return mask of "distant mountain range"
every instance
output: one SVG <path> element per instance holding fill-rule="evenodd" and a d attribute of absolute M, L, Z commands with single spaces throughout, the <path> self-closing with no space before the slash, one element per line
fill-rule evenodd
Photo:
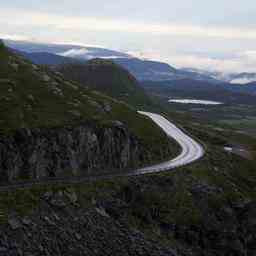
<path fill-rule="evenodd" d="M 219 81 L 211 77 L 204 74 L 200 74 L 196 72 L 187 71 L 185 70 L 177 69 L 165 63 L 155 61 L 143 60 L 135 58 L 123 58 L 121 59 L 120 58 L 113 60 L 117 63 L 124 67 L 135 76 L 138 80 L 143 81 L 162 81 L 171 80 L 190 79 L 208 81 L 214 83 L 219 83 Z"/>
<path fill-rule="evenodd" d="M 116 51 L 111 50 L 107 49 L 88 46 L 83 46 L 63 44 L 58 44 L 36 43 L 24 41 L 3 40 L 5 44 L 9 47 L 23 52 L 32 53 L 49 53 L 66 57 L 76 58 L 80 59 L 87 60 L 95 58 L 127 58 L 131 57 L 130 55 Z"/>
<path fill-rule="evenodd" d="M 18 51 L 16 52 L 22 55 L 26 58 L 28 59 L 35 64 L 40 65 L 48 65 L 53 66 L 65 64 L 70 63 L 75 63 L 82 62 L 79 60 L 74 58 L 66 57 L 58 55 L 52 53 L 44 52 L 32 52 L 30 53 L 22 51 Z"/>
<path fill-rule="evenodd" d="M 225 83 L 240 84 L 250 84 L 256 81 L 256 73 L 227 74 L 219 72 L 214 72 L 197 69 L 186 68 L 180 69 L 176 69 L 168 64 L 156 61 L 143 60 L 134 57 L 128 54 L 103 48 L 96 47 L 61 44 L 54 44 L 38 43 L 19 41 L 4 40 L 6 45 L 13 49 L 17 50 L 27 58 L 36 64 L 51 65 L 57 65 L 69 63 L 82 62 L 97 58 L 108 59 L 112 59 L 112 60 L 126 69 L 140 81 L 168 81 L 189 79 L 197 81 L 204 81 L 213 84 Z"/>

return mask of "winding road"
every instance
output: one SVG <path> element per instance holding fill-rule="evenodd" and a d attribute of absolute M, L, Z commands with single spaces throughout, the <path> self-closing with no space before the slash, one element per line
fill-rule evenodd
<path fill-rule="evenodd" d="M 175 159 L 158 164 L 152 166 L 139 169 L 134 172 L 134 175 L 141 175 L 151 173 L 155 173 L 170 170 L 182 166 L 189 164 L 199 159 L 203 156 L 205 152 L 203 146 L 187 135 L 184 132 L 161 115 L 152 113 L 139 111 L 138 113 L 142 114 L 152 119 L 157 125 L 161 127 L 168 136 L 176 140 L 182 148 L 182 152 Z"/>
<path fill-rule="evenodd" d="M 203 146 L 187 135 L 184 132 L 161 115 L 147 112 L 137 111 L 141 114 L 151 119 L 170 137 L 174 139 L 178 142 L 182 149 L 181 153 L 175 158 L 171 160 L 151 166 L 129 171 L 125 173 L 109 174 L 97 176 L 83 177 L 74 177 L 73 179 L 57 178 L 50 179 L 46 180 L 37 180 L 6 185 L 0 186 L 0 191 L 5 191 L 14 190 L 20 188 L 29 188 L 36 185 L 71 184 L 76 184 L 91 181 L 105 179 L 111 179 L 115 177 L 123 177 L 136 176 L 153 173 L 158 173 L 163 171 L 167 171 L 178 167 L 187 165 L 203 157 L 205 152 Z"/>

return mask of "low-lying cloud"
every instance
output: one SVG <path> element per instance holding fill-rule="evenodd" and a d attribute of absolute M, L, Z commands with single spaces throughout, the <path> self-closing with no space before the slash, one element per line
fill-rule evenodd
<path fill-rule="evenodd" d="M 256 77 L 254 78 L 250 78 L 252 79 L 246 78 L 239 78 L 231 80 L 230 83 L 237 84 L 247 84 L 255 81 Z"/>
<path fill-rule="evenodd" d="M 194 55 L 180 55 L 172 56 L 169 61 L 170 61 L 179 67 L 190 67 L 207 70 L 212 71 L 216 71 L 229 73 L 252 72 L 256 72 L 256 59 L 252 58 L 252 56 L 249 56 L 243 53 L 241 53 L 236 56 L 232 58 L 219 58 L 205 57 Z"/>
<path fill-rule="evenodd" d="M 71 49 L 61 53 L 59 53 L 57 54 L 63 56 L 68 57 L 75 57 L 87 54 L 91 53 L 90 52 L 89 50 L 85 48 L 80 48 L 82 49 Z"/>
<path fill-rule="evenodd" d="M 192 53 L 187 54 L 176 52 L 172 52 L 168 55 L 162 54 L 158 51 L 151 50 L 149 51 L 133 51 L 127 52 L 130 54 L 139 58 L 146 59 L 157 60 L 169 63 L 171 65 L 178 68 L 193 68 L 211 71 L 213 72 L 215 71 L 227 73 L 255 72 L 256 72 L 256 51 L 250 51 L 240 52 L 229 56 L 218 54 L 218 57 L 208 57 L 212 54 L 208 54 Z"/>

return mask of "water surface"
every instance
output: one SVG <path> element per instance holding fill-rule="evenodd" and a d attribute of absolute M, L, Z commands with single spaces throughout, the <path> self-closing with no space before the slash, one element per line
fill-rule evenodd
<path fill-rule="evenodd" d="M 212 101 L 205 100 L 189 99 L 170 99 L 169 102 L 172 103 L 190 104 L 207 105 L 220 105 L 224 103 L 220 102 Z"/>

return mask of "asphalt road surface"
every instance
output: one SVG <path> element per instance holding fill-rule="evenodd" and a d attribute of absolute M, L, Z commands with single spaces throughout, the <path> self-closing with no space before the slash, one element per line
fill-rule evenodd
<path fill-rule="evenodd" d="M 146 112 L 139 111 L 139 113 L 148 117 L 152 119 L 157 125 L 161 127 L 168 136 L 173 138 L 178 142 L 182 149 L 182 151 L 179 156 L 169 161 L 136 170 L 134 174 L 140 175 L 150 173 L 155 173 L 170 170 L 182 166 L 189 164 L 199 159 L 203 156 L 205 152 L 203 147 L 197 142 L 186 134 L 180 129 L 162 116 L 157 114 Z"/>

